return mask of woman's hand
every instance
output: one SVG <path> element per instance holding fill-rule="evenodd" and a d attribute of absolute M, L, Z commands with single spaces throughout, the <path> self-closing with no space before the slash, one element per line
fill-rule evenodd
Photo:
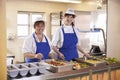
<path fill-rule="evenodd" d="M 49 53 L 49 57 L 52 59 L 55 59 L 55 57 L 53 53 Z"/>
<path fill-rule="evenodd" d="M 84 56 L 88 57 L 86 58 L 90 58 L 93 57 L 88 54 L 89 53 L 84 53 Z"/>
<path fill-rule="evenodd" d="M 65 58 L 63 54 L 59 51 L 57 46 L 52 46 L 52 49 L 57 53 L 60 58 L 64 60 Z"/>
<path fill-rule="evenodd" d="M 61 53 L 59 53 L 59 57 L 63 60 L 65 59 L 64 55 Z"/>
<path fill-rule="evenodd" d="M 35 58 L 42 59 L 43 57 L 42 53 L 37 53 L 35 56 Z"/>

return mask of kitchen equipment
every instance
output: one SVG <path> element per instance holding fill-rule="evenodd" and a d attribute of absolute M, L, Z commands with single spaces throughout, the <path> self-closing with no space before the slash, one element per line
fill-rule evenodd
<path fill-rule="evenodd" d="M 37 68 L 37 69 L 40 74 L 43 73 L 45 73 L 46 69 L 46 66 L 45 66 L 38 62 L 34 62 L 33 64 L 38 67 Z"/>
<path fill-rule="evenodd" d="M 35 75 L 37 72 L 37 66 L 32 63 L 25 63 L 22 65 L 24 65 L 28 67 L 28 71 L 31 75 Z"/>
<path fill-rule="evenodd" d="M 107 65 L 107 62 L 101 59 L 95 58 L 90 58 L 92 59 L 88 59 L 84 61 L 84 62 L 94 66 L 103 66 Z"/>
<path fill-rule="evenodd" d="M 93 44 L 91 50 L 90 48 L 90 53 L 100 53 L 101 51 L 99 47 L 100 46 L 94 45 Z"/>
<path fill-rule="evenodd" d="M 92 28 L 94 29 L 90 29 L 90 31 L 82 31 L 78 29 L 79 32 L 84 33 L 91 33 L 89 34 L 93 33 L 97 33 L 102 32 L 103 40 L 104 47 L 105 49 L 102 51 L 101 51 L 99 46 L 97 45 L 91 45 L 91 50 L 90 48 L 89 54 L 95 56 L 106 56 L 106 48 L 107 48 L 106 41 L 106 36 L 104 30 L 101 28 Z"/>
<path fill-rule="evenodd" d="M 103 66 L 107 64 L 108 63 L 104 60 L 100 59 L 96 57 L 90 57 L 92 58 L 88 58 L 85 60 L 82 58 L 77 58 L 72 61 L 76 61 L 80 63 L 85 63 L 90 66 Z"/>
<path fill-rule="evenodd" d="M 13 64 L 15 56 L 7 56 L 7 65 L 9 65 Z"/>
<path fill-rule="evenodd" d="M 74 64 L 70 62 L 64 61 L 55 60 L 51 59 L 53 60 L 49 59 L 44 61 L 50 65 L 51 66 L 47 69 L 50 71 L 55 73 L 58 72 L 71 71 L 73 67 Z"/>
<path fill-rule="evenodd" d="M 8 76 L 9 76 L 13 78 L 17 77 L 19 73 L 18 68 L 13 65 L 9 65 L 7 66 L 7 70 Z"/>
<path fill-rule="evenodd" d="M 104 47 L 105 47 L 104 51 L 101 51 L 99 47 L 100 46 L 94 45 L 92 45 L 92 48 L 90 50 L 90 54 L 96 56 L 100 56 L 98 55 L 102 56 L 106 54 L 106 49 L 107 47 L 106 42 L 105 33 L 103 29 L 101 28 L 95 28 L 94 27 L 93 32 L 100 32 L 101 31 L 103 35 Z"/>
<path fill-rule="evenodd" d="M 102 54 L 105 54 L 105 52 L 101 51 L 99 46 L 97 45 L 92 45 L 91 50 L 90 48 L 89 54 L 93 56 L 105 56 Z"/>
<path fill-rule="evenodd" d="M 16 66 L 18 68 L 19 74 L 23 77 L 27 75 L 28 73 L 28 69 L 29 71 L 28 67 L 22 64 L 16 64 L 13 66 Z"/>

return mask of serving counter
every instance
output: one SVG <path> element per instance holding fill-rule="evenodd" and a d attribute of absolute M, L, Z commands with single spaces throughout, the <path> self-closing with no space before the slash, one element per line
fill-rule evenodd
<path fill-rule="evenodd" d="M 14 78 L 10 78 L 8 75 L 8 80 L 119 80 L 120 78 L 120 63 L 112 63 L 114 64 L 107 65 L 91 66 L 89 67 L 76 70 L 66 71 L 54 73 L 51 72 L 46 69 L 44 72 L 45 73 L 39 74 L 38 74 L 31 76 L 20 77 Z"/>

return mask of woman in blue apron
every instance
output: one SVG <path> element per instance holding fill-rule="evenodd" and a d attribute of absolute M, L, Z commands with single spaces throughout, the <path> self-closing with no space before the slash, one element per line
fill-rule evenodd
<path fill-rule="evenodd" d="M 64 21 L 64 23 L 61 28 L 57 29 L 57 30 L 54 36 L 53 35 L 52 46 L 53 50 L 57 53 L 59 58 L 65 60 L 69 61 L 71 60 L 79 57 L 78 52 L 78 50 L 85 55 L 85 56 L 90 57 L 89 54 L 85 53 L 80 46 L 79 37 L 77 30 L 77 28 L 75 28 L 73 23 L 74 21 L 75 15 L 74 10 L 70 9 L 68 9 L 64 15 L 63 23 Z"/>
<path fill-rule="evenodd" d="M 50 53 L 50 42 L 49 38 L 48 38 L 43 34 L 45 27 L 45 22 L 41 20 L 42 21 L 36 21 L 34 24 L 34 26 L 35 32 L 26 39 L 23 46 L 23 51 L 26 63 L 27 62 L 37 62 L 41 60 L 42 59 L 49 59 L 51 56 L 52 55 L 48 53 Z"/>

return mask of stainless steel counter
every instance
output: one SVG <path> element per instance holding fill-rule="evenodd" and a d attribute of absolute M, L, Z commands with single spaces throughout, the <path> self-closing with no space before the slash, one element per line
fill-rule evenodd
<path fill-rule="evenodd" d="M 66 71 L 66 72 L 53 73 L 46 70 L 44 73 L 45 74 L 38 75 L 27 77 L 16 78 L 12 79 L 7 79 L 10 80 L 69 80 L 69 79 L 74 77 L 87 76 L 85 75 L 89 76 L 87 75 L 92 76 L 92 74 L 96 74 L 97 72 L 97 74 L 101 72 L 108 72 L 109 76 L 110 77 L 111 77 L 110 74 L 111 71 L 119 69 L 117 70 L 120 70 L 120 63 L 117 63 L 115 64 L 108 65 L 104 66 L 106 65 L 102 66 L 103 65 L 99 66 L 93 67 L 95 66 L 90 67 L 77 70 Z"/>

